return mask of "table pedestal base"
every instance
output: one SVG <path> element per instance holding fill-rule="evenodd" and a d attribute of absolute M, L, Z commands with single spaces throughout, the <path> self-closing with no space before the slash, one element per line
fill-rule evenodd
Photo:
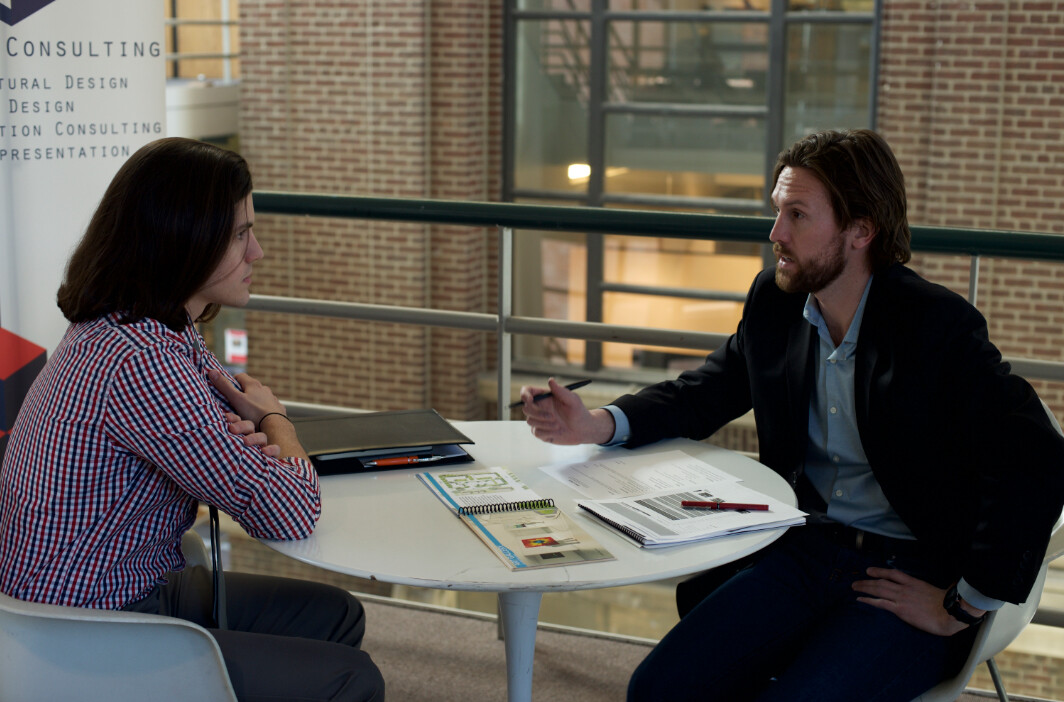
<path fill-rule="evenodd" d="M 536 591 L 509 591 L 498 593 L 499 608 L 502 619 L 507 671 L 507 686 L 508 702 L 532 702 L 532 674 L 535 642 L 541 598 L 541 593 Z"/>

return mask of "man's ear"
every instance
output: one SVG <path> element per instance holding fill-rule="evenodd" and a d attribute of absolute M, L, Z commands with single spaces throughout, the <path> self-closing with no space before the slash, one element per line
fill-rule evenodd
<path fill-rule="evenodd" d="M 852 233 L 851 244 L 855 249 L 863 249 L 868 247 L 876 237 L 877 231 L 871 220 L 867 218 L 860 218 L 853 221 L 850 227 Z"/>

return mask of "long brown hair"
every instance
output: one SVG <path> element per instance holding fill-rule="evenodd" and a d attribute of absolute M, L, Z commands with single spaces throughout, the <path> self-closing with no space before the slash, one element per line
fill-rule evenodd
<path fill-rule="evenodd" d="M 151 317 L 178 332 L 189 323 L 185 304 L 208 280 L 226 252 L 231 240 L 236 206 L 253 191 L 250 172 L 245 160 L 238 154 L 204 142 L 181 138 L 166 138 L 149 143 L 133 154 L 114 176 L 70 260 L 56 299 L 65 317 L 72 322 L 87 321 L 110 313 L 120 313 L 123 324 Z M 211 304 L 196 321 L 206 321 L 216 316 L 219 306 Z"/>
<path fill-rule="evenodd" d="M 838 225 L 845 230 L 857 219 L 868 219 L 876 232 L 870 251 L 873 270 L 879 270 L 895 262 L 906 263 L 911 259 L 911 232 L 907 219 L 907 204 L 903 174 L 891 149 L 884 139 L 874 131 L 862 129 L 843 131 L 826 131 L 812 134 L 799 140 L 779 155 L 774 171 L 773 184 L 777 181 L 782 170 L 787 167 L 808 169 L 826 188 Z"/>

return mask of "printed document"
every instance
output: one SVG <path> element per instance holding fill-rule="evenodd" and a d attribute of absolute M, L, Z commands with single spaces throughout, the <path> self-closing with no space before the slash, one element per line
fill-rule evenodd
<path fill-rule="evenodd" d="M 803 524 L 806 515 L 798 509 L 743 485 L 739 477 L 679 450 L 648 454 L 624 455 L 609 454 L 608 458 L 573 464 L 562 464 L 540 467 L 545 472 L 588 498 L 576 501 L 579 507 L 646 547 L 672 545 L 750 531 Z M 766 509 L 715 509 L 682 507 L 683 501 L 761 505 Z"/>
<path fill-rule="evenodd" d="M 723 482 L 739 482 L 739 478 L 679 450 L 651 454 L 618 456 L 611 454 L 610 458 L 573 464 L 562 464 L 540 467 L 543 471 L 590 499 L 599 499 L 628 496 L 697 485 L 711 485 Z"/>

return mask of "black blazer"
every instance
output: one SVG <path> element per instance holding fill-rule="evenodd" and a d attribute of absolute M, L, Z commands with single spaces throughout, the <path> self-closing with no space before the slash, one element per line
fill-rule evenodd
<path fill-rule="evenodd" d="M 874 275 L 857 343 L 855 397 L 859 433 L 870 466 L 891 505 L 918 539 L 928 545 L 957 578 L 961 577 L 986 596 L 1012 602 L 1024 602 L 1041 566 L 1052 527 L 1064 504 L 1064 439 L 1056 432 L 1032 387 L 1011 373 L 989 338 L 984 317 L 960 296 L 927 281 L 900 264 Z M 754 279 L 737 332 L 699 368 L 615 401 L 631 421 L 630 447 L 677 435 L 701 440 L 753 408 L 758 433 L 761 461 L 787 479 L 800 495 L 800 507 L 817 508 L 804 474 L 816 331 L 802 316 L 807 295 L 783 293 L 775 284 L 773 270 L 765 270 Z"/>

